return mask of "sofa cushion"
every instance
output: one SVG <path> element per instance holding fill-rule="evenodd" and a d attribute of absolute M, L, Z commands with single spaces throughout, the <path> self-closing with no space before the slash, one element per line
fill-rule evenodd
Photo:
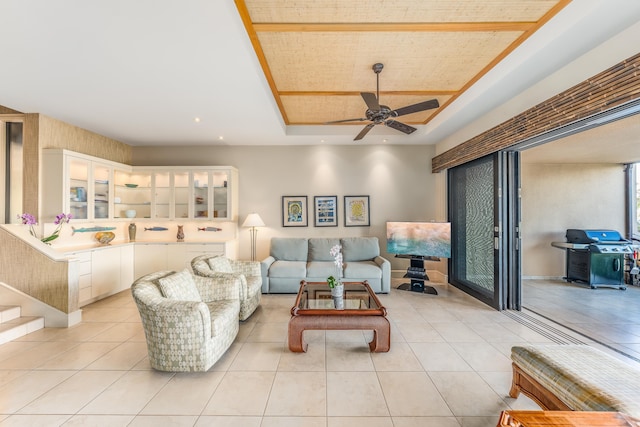
<path fill-rule="evenodd" d="M 269 271 L 269 276 L 277 278 L 297 278 L 301 280 L 306 277 L 306 261 L 286 261 L 280 260 L 275 262 L 270 266 Z"/>
<path fill-rule="evenodd" d="M 187 269 L 183 270 L 183 271 L 158 279 L 158 286 L 165 297 L 169 299 L 183 301 L 202 301 L 201 297 L 199 293 L 192 275 Z"/>
<path fill-rule="evenodd" d="M 334 261 L 333 257 L 330 253 L 331 248 L 336 245 L 340 245 L 340 240 L 337 238 L 310 238 L 308 244 L 309 248 L 308 261 Z"/>
<path fill-rule="evenodd" d="M 271 239 L 271 249 L 270 253 L 276 260 L 299 261 L 307 261 L 308 249 L 308 238 L 277 238 L 275 237 Z"/>
<path fill-rule="evenodd" d="M 378 279 L 382 277 L 382 271 L 376 263 L 372 261 L 363 261 L 357 262 L 356 261 L 347 263 L 344 271 L 344 275 L 345 279 L 363 279 L 367 278 L 372 279 Z"/>
<path fill-rule="evenodd" d="M 342 238 L 341 240 L 344 262 L 355 261 L 371 260 L 380 255 L 380 250 L 377 237 L 355 237 L 353 238 Z"/>
<path fill-rule="evenodd" d="M 334 263 L 330 261 L 312 261 L 307 264 L 307 278 L 320 278 L 324 280 L 330 276 L 337 277 L 338 273 L 337 269 Z"/>
<path fill-rule="evenodd" d="M 208 263 L 210 267 L 214 272 L 229 273 L 233 273 L 233 270 L 228 258 L 221 256 L 216 256 L 208 259 Z"/>

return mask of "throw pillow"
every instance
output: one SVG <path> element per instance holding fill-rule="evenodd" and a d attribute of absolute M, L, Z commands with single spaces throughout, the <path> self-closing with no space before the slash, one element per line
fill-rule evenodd
<path fill-rule="evenodd" d="M 192 274 L 186 269 L 182 271 L 165 277 L 158 280 L 158 285 L 161 291 L 166 298 L 174 300 L 187 301 L 202 301 L 194 280 Z"/>
<path fill-rule="evenodd" d="M 208 259 L 208 263 L 210 267 L 214 272 L 229 273 L 233 273 L 233 269 L 227 257 L 221 256 L 216 256 Z"/>

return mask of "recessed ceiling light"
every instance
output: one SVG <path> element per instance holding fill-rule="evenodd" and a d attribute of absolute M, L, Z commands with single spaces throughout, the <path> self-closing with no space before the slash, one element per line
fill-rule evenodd
<path fill-rule="evenodd" d="M 383 139 L 383 142 L 386 143 L 389 141 L 387 139 Z"/>
<path fill-rule="evenodd" d="M 326 141 L 323 139 L 321 139 L 320 142 L 323 143 Z"/>
<path fill-rule="evenodd" d="M 194 120 L 194 122 L 199 123 L 201 119 L 199 117 L 195 117 Z"/>
<path fill-rule="evenodd" d="M 219 140 L 223 140 L 225 138 L 223 136 L 219 136 L 218 138 Z"/>

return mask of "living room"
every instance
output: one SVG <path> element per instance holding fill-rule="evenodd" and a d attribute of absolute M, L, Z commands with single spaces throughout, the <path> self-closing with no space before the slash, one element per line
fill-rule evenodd
<path fill-rule="evenodd" d="M 510 375 L 509 349 L 514 344 L 550 341 L 447 284 L 447 265 L 445 261 L 427 263 L 428 272 L 438 284 L 438 297 L 396 292 L 381 296 L 392 321 L 392 351 L 386 356 L 366 352 L 367 333 L 311 333 L 309 353 L 297 356 L 286 351 L 286 327 L 293 295 L 266 295 L 256 316 L 241 324 L 238 340 L 211 371 L 201 375 L 163 374 L 149 369 L 140 319 L 126 291 L 83 308 L 83 322 L 64 331 L 49 328 L 0 346 L 0 392 L 7 405 L 1 416 L 9 423 L 144 425 L 175 422 L 181 425 L 297 425 L 301 426 L 380 425 L 494 426 L 501 409 L 539 409 L 531 400 L 507 398 Z M 41 104 L 20 97 L 20 90 L 10 90 L 0 102 L 4 107 L 0 121 L 10 121 L 25 113 L 25 207 L 40 210 L 39 160 L 42 150 L 59 148 L 137 166 L 230 166 L 238 169 L 238 203 L 234 226 L 238 259 L 250 259 L 250 229 L 240 226 L 249 213 L 259 213 L 266 225 L 258 229 L 257 260 L 268 256 L 271 237 L 378 236 L 384 256 L 391 261 L 396 279 L 407 269 L 407 261 L 388 254 L 384 245 L 386 220 L 447 221 L 446 172 L 432 173 L 432 158 L 636 53 L 633 43 L 639 32 L 637 6 L 620 2 L 616 16 L 588 34 L 583 29 L 614 10 L 592 1 L 589 6 L 570 4 L 574 20 L 581 23 L 570 38 L 582 38 L 583 43 L 549 45 L 543 50 L 559 52 L 556 59 L 534 68 L 538 45 L 510 65 L 517 71 L 509 76 L 487 75 L 503 84 L 504 90 L 482 95 L 482 85 L 458 99 L 466 106 L 454 105 L 412 136 L 378 126 L 360 143 L 351 141 L 363 126 L 317 126 L 329 129 L 323 143 L 315 130 L 306 135 L 300 125 L 288 126 L 282 118 L 235 9 L 229 4 L 222 5 L 220 16 L 205 15 L 226 31 L 231 20 L 230 34 L 243 38 L 240 44 L 216 42 L 225 53 L 218 84 L 231 86 L 233 95 L 224 95 L 221 87 L 203 89 L 206 98 L 215 100 L 219 108 L 196 124 L 194 109 L 167 105 L 168 93 L 181 97 L 185 81 L 166 80 L 163 91 L 144 86 L 132 96 L 123 89 L 118 101 L 108 101 L 99 84 L 89 80 L 93 70 L 77 65 L 86 79 L 79 87 L 93 88 L 85 101 L 82 94 L 67 95 L 65 85 L 39 81 L 35 91 L 47 94 Z M 542 219 L 533 229 L 524 227 L 538 244 L 526 250 L 525 276 L 557 277 L 563 275 L 562 253 L 547 244 L 561 237 L 566 224 L 556 224 L 551 236 L 549 223 Z M 121 110 L 121 126 L 102 126 L 57 108 L 63 98 L 85 110 L 89 99 L 105 99 L 104 109 Z M 283 227 L 282 196 L 308 197 L 308 227 Z M 370 227 L 345 227 L 344 196 L 369 196 Z M 338 227 L 314 227 L 313 197 L 337 196 Z M 127 136 L 135 110 L 141 114 L 139 127 L 153 132 L 154 143 Z M 118 227 L 116 239 L 126 241 L 127 219 L 94 224 Z M 137 226 L 171 225 L 170 238 L 174 240 L 176 220 L 160 224 L 142 218 Z M 230 122 L 229 132 L 205 127 L 217 115 L 219 122 Z M 367 62 L 362 84 L 373 91 L 374 77 Z M 86 132 L 93 134 L 88 145 L 68 137 Z M 127 74 L 136 65 L 115 65 L 112 72 Z M 202 232 L 189 228 L 184 239 L 201 239 Z M 65 226 L 64 244 L 79 239 Z M 491 97 L 488 109 L 478 109 L 477 99 Z M 537 166 L 527 166 L 529 180 L 541 174 Z M 382 88 L 391 79 L 389 67 L 380 75 Z M 559 37 L 566 30 L 556 23 L 549 32 Z M 33 125 L 39 126 L 35 152 L 33 144 Z M 17 80 L 13 72 L 2 75 L 3 81 Z M 262 105 L 257 111 L 243 108 L 253 102 Z M 235 110 L 233 121 L 221 110 Z M 52 131 L 58 125 L 71 131 L 59 133 Z M 42 69 L 42 64 L 29 63 L 28 69 Z M 200 140 L 189 140 L 192 127 Z M 610 227 L 621 230 L 620 222 L 612 221 Z M 130 95 L 131 111 L 123 108 Z M 144 241 L 144 232 L 139 227 L 138 240 Z M 238 51 L 250 58 L 241 63 Z M 18 59 L 15 47 L 5 46 Z M 163 53 L 157 46 L 149 56 Z M 449 118 L 459 116 L 457 128 Z M 162 115 L 165 107 L 174 121 Z M 214 219 L 205 226 L 220 225 Z M 70 223 L 79 227 L 94 223 Z"/>

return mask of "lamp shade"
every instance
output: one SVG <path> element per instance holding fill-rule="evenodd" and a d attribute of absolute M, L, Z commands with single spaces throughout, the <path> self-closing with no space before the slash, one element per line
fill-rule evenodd
<path fill-rule="evenodd" d="M 260 216 L 256 213 L 250 213 L 245 220 L 242 225 L 242 227 L 262 227 L 266 225 L 264 223 Z"/>

